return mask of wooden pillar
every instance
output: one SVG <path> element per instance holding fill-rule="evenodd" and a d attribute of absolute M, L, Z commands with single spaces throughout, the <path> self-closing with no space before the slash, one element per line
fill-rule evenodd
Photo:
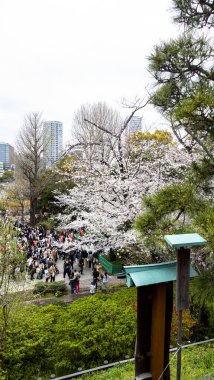
<path fill-rule="evenodd" d="M 136 341 L 135 364 L 135 373 L 136 379 L 170 380 L 170 371 L 169 366 L 161 378 L 160 376 L 169 361 L 169 354 L 170 338 L 171 324 L 173 305 L 173 282 L 151 285 L 137 288 L 137 334 Z"/>
<path fill-rule="evenodd" d="M 152 301 L 153 285 L 148 286 L 137 287 L 137 330 L 136 337 L 135 360 L 135 376 L 136 378 L 144 373 L 150 372 L 151 338 L 151 329 L 152 307 Z"/>
<path fill-rule="evenodd" d="M 180 248 L 177 252 L 177 261 L 176 292 L 176 307 L 179 312 L 179 310 L 188 309 L 189 307 L 189 288 L 190 266 L 190 249 Z"/>
<path fill-rule="evenodd" d="M 177 279 L 176 286 L 176 306 L 178 313 L 178 347 L 180 348 L 177 355 L 177 372 L 176 379 L 179 380 L 181 379 L 181 357 L 182 335 L 182 313 L 183 309 L 189 309 L 189 286 L 190 264 L 190 249 L 185 248 L 181 248 L 177 250 L 177 276 L 176 281 Z"/>
<path fill-rule="evenodd" d="M 167 283 L 166 284 L 166 304 L 165 323 L 165 342 L 164 351 L 165 349 L 164 358 L 164 368 L 166 368 L 163 379 L 166 380 L 170 380 L 170 366 L 166 367 L 168 364 L 170 359 L 169 355 L 170 355 L 169 351 L 170 347 L 171 324 L 172 320 L 173 308 L 173 282 L 171 281 Z"/>
<path fill-rule="evenodd" d="M 160 283 L 162 284 L 155 285 L 153 291 L 152 314 L 151 342 L 151 366 L 152 380 L 159 380 L 157 379 L 163 380 L 163 375 L 160 379 L 160 376 L 164 369 L 164 361 L 165 329 L 165 325 L 166 303 L 166 283 Z"/>
<path fill-rule="evenodd" d="M 171 324 L 173 305 L 173 281 L 168 283 L 162 283 L 154 286 L 153 291 L 152 315 L 151 340 L 151 368 L 152 380 L 170 380 L 170 371 L 168 367 L 166 371 L 163 371 L 167 365 L 169 361 L 169 354 L 170 338 Z"/>

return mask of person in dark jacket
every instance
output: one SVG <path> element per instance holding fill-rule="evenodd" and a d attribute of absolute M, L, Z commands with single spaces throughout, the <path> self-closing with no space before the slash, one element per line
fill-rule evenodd
<path fill-rule="evenodd" d="M 64 269 L 63 276 L 65 279 L 66 275 L 67 274 L 70 279 L 71 270 L 71 266 L 69 262 L 69 260 L 65 260 L 64 265 Z"/>
<path fill-rule="evenodd" d="M 97 289 L 97 284 L 99 276 L 99 271 L 95 268 L 94 267 L 93 274 L 93 282 L 95 286 L 95 289 Z"/>
<path fill-rule="evenodd" d="M 70 277 L 69 283 L 71 290 L 71 294 L 74 294 L 76 291 L 76 279 L 74 275 L 74 273 L 72 270 Z"/>

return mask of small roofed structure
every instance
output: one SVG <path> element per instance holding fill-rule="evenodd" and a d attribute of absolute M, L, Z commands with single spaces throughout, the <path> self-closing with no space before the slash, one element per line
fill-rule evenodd
<path fill-rule="evenodd" d="M 136 286 L 136 287 L 149 285 L 162 283 L 172 281 L 176 281 L 176 271 L 177 261 L 170 261 L 172 262 L 167 262 L 156 264 L 139 265 L 127 266 L 123 266 L 126 274 L 126 283 L 127 287 Z M 190 268 L 190 278 L 197 276 L 197 274 L 191 265 Z"/>
<path fill-rule="evenodd" d="M 158 380 L 170 380 L 170 370 L 168 365 L 169 361 L 169 354 L 170 336 L 173 302 L 173 283 L 176 279 L 177 267 L 177 261 L 171 261 L 157 264 L 145 265 L 124 266 L 126 277 L 126 282 L 128 287 L 133 286 L 137 286 L 137 328 L 135 354 L 135 380 L 147 379 Z M 195 277 L 197 274 L 191 265 L 190 268 L 190 277 Z"/>
<path fill-rule="evenodd" d="M 181 379 L 181 360 L 182 338 L 182 311 L 189 308 L 189 279 L 191 273 L 190 254 L 190 248 L 197 247 L 205 246 L 207 243 L 207 241 L 197 233 L 189 233 L 187 234 L 183 234 L 165 235 L 164 239 L 171 249 L 176 250 L 177 261 L 176 280 L 176 307 L 178 314 L 178 339 L 177 343 L 178 347 L 177 360 L 177 372 L 176 379 L 179 380 Z"/>
<path fill-rule="evenodd" d="M 185 248 L 195 247 L 204 246 L 207 244 L 207 241 L 197 233 L 189 233 L 187 234 L 178 234 L 166 235 L 165 234 L 164 239 L 170 247 L 174 249 Z"/>

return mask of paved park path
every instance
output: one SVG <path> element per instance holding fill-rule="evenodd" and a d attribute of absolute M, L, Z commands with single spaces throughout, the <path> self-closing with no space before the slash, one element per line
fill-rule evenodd
<path fill-rule="evenodd" d="M 80 279 L 80 295 L 84 290 L 84 293 L 88 291 L 89 292 L 90 285 L 92 281 L 92 269 L 87 267 L 84 267 L 83 272 Z M 69 281 L 67 274 L 66 273 L 66 277 L 64 280 L 63 274 L 63 270 L 64 260 L 60 259 L 59 258 L 56 264 L 59 271 L 59 272 L 56 276 L 55 282 L 61 281 L 65 281 L 66 285 L 67 283 L 68 290 L 70 290 L 70 286 L 68 285 Z M 35 279 L 31 281 L 31 279 L 30 281 L 27 275 L 26 277 L 26 281 L 21 283 L 20 282 L 19 289 L 20 291 L 33 289 L 35 284 L 39 282 L 43 282 L 45 281 L 44 277 L 42 280 Z M 111 285 L 118 285 L 119 288 L 122 284 L 125 284 L 125 279 L 117 279 L 117 275 L 109 275 L 108 278 L 108 286 Z M 78 263 L 74 262 L 74 269 L 78 270 L 79 272 L 79 268 Z M 98 288 L 101 287 L 98 281 Z"/>
<path fill-rule="evenodd" d="M 80 281 L 80 289 L 88 289 L 89 291 L 90 285 L 93 279 L 92 276 L 92 268 L 89 268 L 84 266 L 83 273 L 81 276 Z M 63 277 L 63 269 L 64 261 L 60 259 L 59 258 L 56 264 L 59 271 L 59 274 L 56 275 L 56 281 L 65 281 L 68 285 L 69 280 L 67 274 L 65 280 Z M 123 279 L 117 279 L 117 276 L 109 275 L 108 278 L 108 283 L 109 285 L 114 284 L 124 284 L 125 280 Z M 78 263 L 75 262 L 74 265 L 74 270 L 75 268 L 78 272 L 79 270 L 79 268 Z"/>

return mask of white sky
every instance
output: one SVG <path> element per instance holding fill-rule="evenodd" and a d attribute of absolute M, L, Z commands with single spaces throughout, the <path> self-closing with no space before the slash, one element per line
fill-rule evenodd
<path fill-rule="evenodd" d="M 32 112 L 42 112 L 45 120 L 60 120 L 64 126 L 64 140 L 68 141 L 71 137 L 71 126 L 74 113 L 83 103 L 90 102 L 106 101 L 109 105 L 119 109 L 121 97 L 132 101 L 136 96 L 142 98 L 146 95 L 145 87 L 152 84 L 147 70 L 148 62 L 146 58 L 151 52 L 154 45 L 176 35 L 178 31 L 171 21 L 172 14 L 169 10 L 171 6 L 170 0 L 38 0 L 0 0 L 0 140 L 14 145 L 15 138 L 22 125 L 25 114 Z M 151 123 L 156 126 L 164 121 L 151 109 L 142 113 L 147 129 Z"/>

